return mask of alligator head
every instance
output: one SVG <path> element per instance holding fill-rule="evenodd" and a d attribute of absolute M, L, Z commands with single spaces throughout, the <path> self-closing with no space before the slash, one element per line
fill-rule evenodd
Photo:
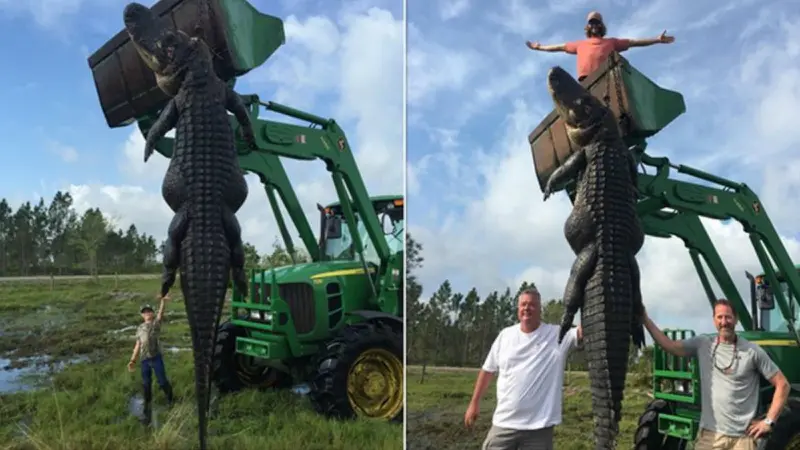
<path fill-rule="evenodd" d="M 203 40 L 189 35 L 173 26 L 167 17 L 160 18 L 144 5 L 135 2 L 127 5 L 124 10 L 123 17 L 125 28 L 135 48 L 146 65 L 154 72 L 159 88 L 170 96 L 174 96 L 182 84 L 186 81 L 188 68 L 201 68 L 206 71 L 211 69 L 211 52 Z"/>
<path fill-rule="evenodd" d="M 607 132 L 614 133 L 618 131 L 615 119 L 609 108 L 604 105 L 599 99 L 594 96 L 566 71 L 557 66 L 550 69 L 548 73 L 548 89 L 555 105 L 555 109 L 565 124 L 568 136 L 573 143 L 579 146 L 583 146 L 598 138 L 598 132 Z"/>

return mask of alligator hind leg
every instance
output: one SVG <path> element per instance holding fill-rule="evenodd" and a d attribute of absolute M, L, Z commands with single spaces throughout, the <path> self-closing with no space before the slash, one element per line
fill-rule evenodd
<path fill-rule="evenodd" d="M 640 270 L 635 255 L 630 254 L 630 268 L 632 288 L 632 310 L 633 314 L 631 326 L 631 335 L 634 345 L 638 348 L 644 347 L 645 342 L 644 329 L 642 319 L 644 312 L 644 308 L 640 283 Z"/>
<path fill-rule="evenodd" d="M 188 226 L 188 217 L 186 207 L 180 207 L 173 217 L 169 225 L 167 236 L 164 246 L 163 253 L 163 266 L 161 295 L 165 296 L 174 284 L 177 270 L 180 264 L 180 246 L 186 234 Z"/>
<path fill-rule="evenodd" d="M 593 273 L 596 266 L 598 257 L 596 244 L 590 243 L 579 252 L 573 265 L 567 282 L 563 298 L 565 306 L 565 311 L 562 319 L 558 342 L 561 343 L 565 335 L 572 326 L 575 314 L 583 307 L 586 284 Z"/>
<path fill-rule="evenodd" d="M 230 209 L 224 208 L 223 219 L 223 224 L 225 235 L 230 247 L 231 269 L 233 282 L 239 292 L 243 295 L 247 295 L 248 288 L 247 277 L 244 269 L 245 261 L 245 256 L 241 234 L 241 230 L 240 225 L 236 216 Z"/>

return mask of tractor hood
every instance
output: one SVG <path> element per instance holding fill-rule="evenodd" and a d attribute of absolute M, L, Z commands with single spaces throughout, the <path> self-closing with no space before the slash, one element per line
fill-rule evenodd
<path fill-rule="evenodd" d="M 362 264 L 356 261 L 327 261 L 325 262 L 314 262 L 278 267 L 255 274 L 253 281 L 262 281 L 263 276 L 263 283 L 270 283 L 274 274 L 275 278 L 279 284 L 307 282 L 314 283 L 319 283 L 328 278 L 351 276 L 363 276 L 364 272 Z M 374 265 L 370 270 L 375 271 Z"/>

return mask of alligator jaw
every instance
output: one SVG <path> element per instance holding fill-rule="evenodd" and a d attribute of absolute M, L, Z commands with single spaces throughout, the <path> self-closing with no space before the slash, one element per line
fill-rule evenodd
<path fill-rule="evenodd" d="M 581 146 L 586 144 L 592 139 L 599 128 L 607 125 L 608 108 L 594 96 L 566 71 L 560 67 L 556 66 L 549 70 L 547 78 L 548 90 L 553 101 L 556 112 L 563 121 L 570 137 L 576 145 Z"/>
<path fill-rule="evenodd" d="M 158 18 L 151 9 L 141 4 L 134 2 L 126 5 L 123 14 L 123 18 L 125 29 L 142 60 L 154 73 L 159 87 L 168 94 L 174 96 L 183 80 L 183 76 L 189 63 L 195 55 L 198 40 L 175 28 L 167 22 Z"/>

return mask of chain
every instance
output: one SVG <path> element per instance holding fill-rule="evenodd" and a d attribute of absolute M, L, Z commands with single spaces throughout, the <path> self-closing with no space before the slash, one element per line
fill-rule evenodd
<path fill-rule="evenodd" d="M 733 354 L 730 361 L 728 365 L 723 368 L 717 364 L 717 359 L 716 355 L 717 349 L 721 342 L 718 336 L 715 345 L 712 351 L 712 360 L 716 369 L 725 374 L 729 374 L 729 371 L 737 359 L 738 353 L 738 339 L 734 337 L 734 343 Z"/>

